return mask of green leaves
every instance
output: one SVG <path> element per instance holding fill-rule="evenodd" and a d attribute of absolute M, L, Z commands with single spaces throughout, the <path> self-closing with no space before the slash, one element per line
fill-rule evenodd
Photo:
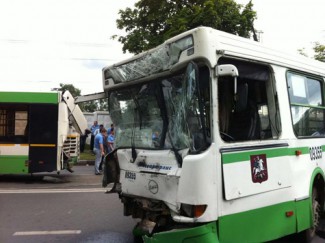
<path fill-rule="evenodd" d="M 314 58 L 319 61 L 324 62 L 325 62 L 325 45 L 319 44 L 321 43 L 316 42 L 313 48 L 313 49 L 315 53 Z"/>
<path fill-rule="evenodd" d="M 116 22 L 119 29 L 123 29 L 127 32 L 127 36 L 119 36 L 118 39 L 123 45 L 123 52 L 129 51 L 136 54 L 154 47 L 162 43 L 168 39 L 187 30 L 200 26 L 206 26 L 210 27 L 245 37 L 250 37 L 253 23 L 256 18 L 256 12 L 252 10 L 253 4 L 250 2 L 245 6 L 238 4 L 233 0 L 165 0 L 161 1 L 151 0 L 140 0 L 135 5 L 134 9 L 128 8 L 119 11 L 120 17 Z"/>
<path fill-rule="evenodd" d="M 73 86 L 75 85 L 70 84 L 66 84 L 60 83 L 60 89 L 62 92 L 63 94 L 67 89 L 70 92 L 73 97 L 76 97 L 81 95 L 81 90 L 75 87 Z"/>

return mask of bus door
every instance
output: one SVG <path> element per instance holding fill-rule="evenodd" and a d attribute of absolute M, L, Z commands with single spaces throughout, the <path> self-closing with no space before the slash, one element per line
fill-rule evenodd
<path fill-rule="evenodd" d="M 220 135 L 225 144 L 221 151 L 222 166 L 224 179 L 224 184 L 225 198 L 229 200 L 257 194 L 264 192 L 291 187 L 292 181 L 292 173 L 289 154 L 289 144 L 285 141 L 279 139 L 281 128 L 277 98 L 274 79 L 271 73 L 271 67 L 263 64 L 225 58 L 219 59 L 218 74 L 219 72 L 218 82 L 220 129 Z M 235 70 L 234 75 L 231 70 Z"/>
<path fill-rule="evenodd" d="M 42 172 L 49 172 L 57 170 L 57 144 L 58 122 L 58 104 L 36 104 L 30 106 L 29 117 L 29 173 Z"/>

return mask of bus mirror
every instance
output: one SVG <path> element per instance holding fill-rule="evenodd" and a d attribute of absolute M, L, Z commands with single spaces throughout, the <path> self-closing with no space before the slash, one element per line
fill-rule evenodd
<path fill-rule="evenodd" d="M 222 64 L 224 65 L 220 65 L 216 66 L 216 76 L 218 77 L 225 76 L 229 76 L 234 77 L 234 100 L 237 101 L 237 78 L 239 75 L 239 73 L 237 67 L 231 64 Z"/>
<path fill-rule="evenodd" d="M 231 64 L 223 64 L 225 65 L 220 65 L 216 66 L 216 75 L 217 77 L 222 76 L 227 76 L 238 77 L 239 74 L 238 71 L 237 67 Z"/>

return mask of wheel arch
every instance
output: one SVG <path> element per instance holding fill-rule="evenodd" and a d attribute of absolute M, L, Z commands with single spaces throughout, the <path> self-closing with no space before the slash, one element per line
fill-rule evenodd
<path fill-rule="evenodd" d="M 320 168 L 316 168 L 313 172 L 310 178 L 309 185 L 308 198 L 307 196 L 305 200 L 302 200 L 296 201 L 296 208 L 297 232 L 301 232 L 305 231 L 310 228 L 313 224 L 313 219 L 312 198 L 313 188 L 316 187 L 316 188 L 319 193 L 321 201 L 321 210 L 323 210 L 323 205 L 325 196 L 324 193 L 325 182 L 324 177 L 325 179 L 324 172 Z"/>
<path fill-rule="evenodd" d="M 324 171 L 320 168 L 316 168 L 313 173 L 311 179 L 310 183 L 309 192 L 310 203 L 312 203 L 312 192 L 314 187 L 316 187 L 316 188 L 319 193 L 321 202 L 321 206 L 322 212 L 324 208 L 325 192 L 324 188 L 325 188 L 325 179 Z"/>

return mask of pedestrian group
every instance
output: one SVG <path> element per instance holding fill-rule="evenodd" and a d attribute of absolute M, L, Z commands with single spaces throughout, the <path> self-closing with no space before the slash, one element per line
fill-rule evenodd
<path fill-rule="evenodd" d="M 106 154 L 108 154 L 114 150 L 115 133 L 114 129 L 114 125 L 112 123 L 110 128 L 106 130 L 103 125 L 98 125 L 98 121 L 94 121 L 94 123 L 91 127 L 90 129 L 91 135 L 91 141 L 90 146 L 91 150 L 95 155 L 95 175 L 101 175 L 103 161 Z"/>

